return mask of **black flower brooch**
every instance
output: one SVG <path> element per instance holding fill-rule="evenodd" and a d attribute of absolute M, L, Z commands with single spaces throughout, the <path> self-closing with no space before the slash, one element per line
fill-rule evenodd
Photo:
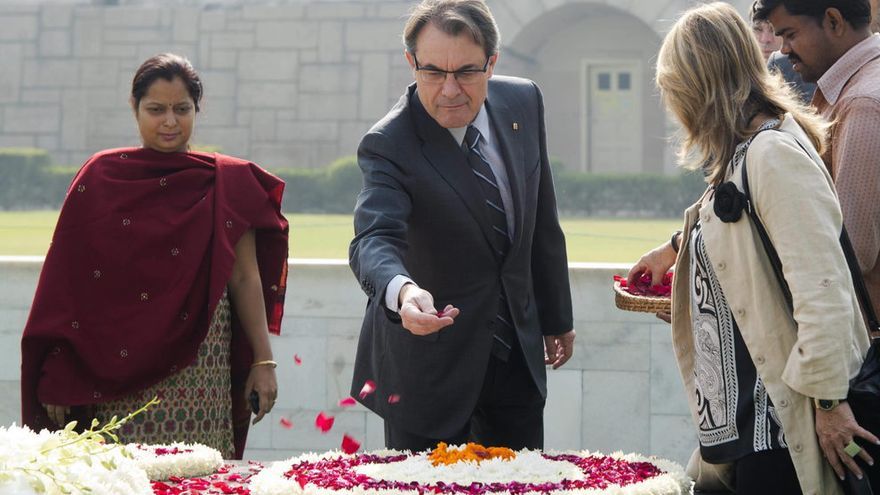
<path fill-rule="evenodd" d="M 726 182 L 715 188 L 714 212 L 723 222 L 728 223 L 737 222 L 741 217 L 747 201 L 745 195 L 731 182 Z"/>

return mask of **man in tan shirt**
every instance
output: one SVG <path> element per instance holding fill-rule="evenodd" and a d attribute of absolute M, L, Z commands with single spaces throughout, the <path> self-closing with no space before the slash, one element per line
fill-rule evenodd
<path fill-rule="evenodd" d="M 789 57 L 804 80 L 819 84 L 811 102 L 825 118 L 833 123 L 828 150 L 823 158 L 831 173 L 837 189 L 846 225 L 876 312 L 880 313 L 880 194 L 880 35 L 872 34 L 871 27 L 876 0 L 827 0 L 823 1 L 761 0 L 755 10 L 755 17 L 769 20 L 783 40 L 782 52 Z"/>

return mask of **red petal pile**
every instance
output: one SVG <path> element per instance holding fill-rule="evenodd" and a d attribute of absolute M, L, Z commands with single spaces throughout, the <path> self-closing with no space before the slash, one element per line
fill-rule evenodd
<path fill-rule="evenodd" d="M 488 495 L 504 493 L 519 495 L 530 492 L 550 493 L 556 491 L 604 489 L 614 486 L 622 487 L 643 481 L 664 473 L 650 462 L 633 462 L 602 456 L 583 457 L 572 455 L 543 455 L 546 459 L 569 462 L 577 466 L 585 475 L 585 479 L 575 481 L 566 479 L 559 482 L 533 483 L 514 481 L 506 483 L 474 483 L 466 485 L 440 482 L 427 484 L 385 480 L 378 480 L 356 472 L 353 467 L 364 464 L 384 464 L 406 460 L 406 455 L 384 457 L 368 454 L 361 454 L 354 457 L 325 458 L 315 462 L 304 461 L 295 464 L 283 475 L 289 479 L 295 479 L 304 489 L 308 483 L 319 489 L 338 491 L 357 487 L 365 491 L 417 491 L 424 494 L 430 493 L 464 495 Z"/>
<path fill-rule="evenodd" d="M 649 274 L 644 274 L 634 282 L 633 286 L 629 286 L 626 276 L 614 275 L 614 280 L 618 282 L 625 291 L 633 295 L 644 296 L 671 297 L 673 273 L 668 271 L 663 278 L 661 284 L 656 285 L 652 285 L 652 278 Z"/>
<path fill-rule="evenodd" d="M 249 467 L 250 474 L 243 476 L 239 473 L 229 474 L 231 466 L 222 466 L 215 474 L 205 477 L 186 478 L 180 477 L 171 477 L 167 482 L 157 481 L 151 482 L 151 486 L 155 495 L 250 495 L 250 491 L 247 485 L 251 476 L 259 471 Z"/>

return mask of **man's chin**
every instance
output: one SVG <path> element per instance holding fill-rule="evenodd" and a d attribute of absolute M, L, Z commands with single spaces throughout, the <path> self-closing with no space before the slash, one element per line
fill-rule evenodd
<path fill-rule="evenodd" d="M 815 83 L 818 78 L 815 77 L 809 69 L 805 68 L 801 61 L 792 62 L 792 69 L 797 73 L 798 73 L 803 81 L 809 83 Z"/>

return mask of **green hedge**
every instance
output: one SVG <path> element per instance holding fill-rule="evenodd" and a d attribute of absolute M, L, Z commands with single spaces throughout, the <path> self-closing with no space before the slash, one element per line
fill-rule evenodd
<path fill-rule="evenodd" d="M 681 216 L 684 210 L 696 201 L 706 186 L 700 173 L 684 173 L 672 175 L 648 174 L 591 174 L 564 171 L 555 175 L 554 180 L 556 188 L 558 210 L 564 215 L 589 216 L 674 218 Z"/>
<path fill-rule="evenodd" d="M 361 173 L 354 156 L 348 156 L 336 160 L 326 168 L 316 169 L 275 169 L 270 171 L 286 182 L 283 207 L 285 211 L 307 213 L 349 213 L 353 211 L 357 195 L 362 185 Z"/>
<path fill-rule="evenodd" d="M 45 150 L 28 148 L 0 148 L 0 208 L 5 210 L 14 209 L 41 208 L 52 207 L 56 202 L 51 199 L 54 194 L 54 183 L 49 177 L 50 173 L 51 157 Z"/>
<path fill-rule="evenodd" d="M 643 217 L 675 218 L 680 216 L 685 208 L 698 198 L 705 186 L 700 175 L 696 173 L 668 175 L 650 174 L 629 174 L 625 175 L 591 174 L 567 171 L 561 166 L 554 166 L 558 208 L 563 215 L 580 216 Z M 0 209 L 31 209 L 59 207 L 77 167 L 50 166 L 51 159 L 46 151 L 32 149 L 0 149 Z M 349 213 L 353 211 L 357 195 L 362 185 L 362 178 L 354 155 L 338 159 L 325 168 L 301 169 L 275 169 L 271 171 L 286 182 L 283 210 L 287 212 L 314 213 Z"/>

